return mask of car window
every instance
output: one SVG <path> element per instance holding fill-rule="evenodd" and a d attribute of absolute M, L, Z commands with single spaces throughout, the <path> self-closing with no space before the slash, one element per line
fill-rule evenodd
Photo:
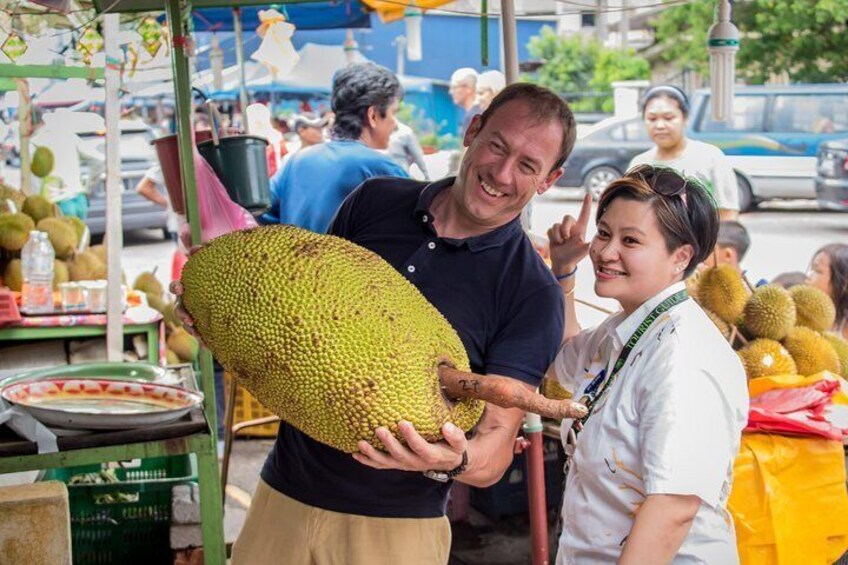
<path fill-rule="evenodd" d="M 625 136 L 628 141 L 642 141 L 649 142 L 650 140 L 645 123 L 642 119 L 627 122 L 624 126 L 625 132 Z"/>
<path fill-rule="evenodd" d="M 625 139 L 624 126 L 620 125 L 610 129 L 609 134 L 609 138 L 617 141 L 621 141 Z"/>
<path fill-rule="evenodd" d="M 816 133 L 836 133 L 848 131 L 848 94 L 807 94 L 803 95 L 779 95 L 775 97 L 774 109 L 770 126 L 770 131 Z"/>
<path fill-rule="evenodd" d="M 741 131 L 763 131 L 764 123 L 764 114 L 766 99 L 766 95 L 736 95 L 733 102 L 733 115 L 730 122 L 720 122 L 712 120 L 711 111 L 711 97 L 708 98 L 701 116 L 701 126 L 697 131 L 708 132 Z"/>

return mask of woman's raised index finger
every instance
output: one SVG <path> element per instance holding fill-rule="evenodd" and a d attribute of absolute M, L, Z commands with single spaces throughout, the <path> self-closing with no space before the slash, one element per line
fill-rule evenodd
<path fill-rule="evenodd" d="M 592 198 L 591 194 L 587 192 L 584 196 L 582 205 L 577 222 L 577 226 L 581 234 L 585 235 L 586 229 L 587 228 L 591 212 L 592 204 Z"/>

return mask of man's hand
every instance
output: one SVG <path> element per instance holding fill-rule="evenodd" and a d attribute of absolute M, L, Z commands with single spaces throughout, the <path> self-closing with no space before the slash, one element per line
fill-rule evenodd
<path fill-rule="evenodd" d="M 561 223 L 554 224 L 548 231 L 549 244 L 552 269 L 555 275 L 563 275 L 573 270 L 580 261 L 589 253 L 590 242 L 584 241 L 591 211 L 592 201 L 591 195 L 587 193 L 584 198 L 579 215 L 576 220 L 570 215 L 565 216 Z"/>
<path fill-rule="evenodd" d="M 182 324 L 186 331 L 202 343 L 202 339 L 200 335 L 194 327 L 194 320 L 184 308 L 182 302 L 182 296 L 184 288 L 180 280 L 175 280 L 170 283 L 169 288 L 170 292 L 175 295 L 176 299 L 175 304 L 175 314 Z M 189 251 L 189 257 L 199 250 L 202 246 L 194 246 Z"/>
<path fill-rule="evenodd" d="M 353 453 L 354 459 L 363 464 L 376 469 L 392 469 L 423 472 L 428 470 L 449 471 L 454 469 L 462 463 L 462 454 L 467 450 L 467 441 L 463 431 L 451 423 L 447 423 L 441 428 L 445 440 L 437 443 L 429 443 L 421 437 L 410 422 L 402 421 L 397 425 L 406 442 L 405 446 L 385 427 L 376 428 L 376 435 L 385 447 L 385 451 L 380 451 L 362 439 L 358 444 L 361 453 Z"/>

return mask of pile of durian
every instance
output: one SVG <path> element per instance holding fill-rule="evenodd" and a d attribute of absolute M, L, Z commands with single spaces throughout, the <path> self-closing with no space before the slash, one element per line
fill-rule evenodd
<path fill-rule="evenodd" d="M 824 292 L 811 286 L 800 285 L 787 289 L 771 283 L 753 289 L 737 270 L 727 264 L 701 270 L 686 281 L 688 291 L 738 353 L 743 363 L 749 379 L 778 375 L 793 374 L 808 376 L 825 371 L 848 378 L 848 341 L 831 330 L 835 322 L 836 312 L 832 299 Z"/>

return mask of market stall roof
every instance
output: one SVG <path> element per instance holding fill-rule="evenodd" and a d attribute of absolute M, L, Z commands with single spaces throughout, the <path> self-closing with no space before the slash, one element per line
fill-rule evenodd
<path fill-rule="evenodd" d="M 165 0 L 92 0 L 97 12 L 118 13 L 149 12 L 165 11 L 166 4 Z M 196 0 L 191 3 L 192 10 L 207 8 L 242 8 L 256 6 L 267 6 L 274 4 L 266 0 Z M 325 0 L 286 0 L 281 4 L 286 4 L 288 9 L 296 5 L 318 3 L 326 3 Z"/>
<path fill-rule="evenodd" d="M 305 4 L 281 5 L 279 8 L 290 23 L 300 30 L 356 28 L 370 28 L 370 15 L 360 0 L 330 0 Z M 224 8 L 211 8 L 192 11 L 195 31 L 233 31 L 234 27 L 232 9 Z M 246 7 L 241 10 L 242 25 L 248 30 L 260 26 L 258 15 L 260 7 Z"/>

